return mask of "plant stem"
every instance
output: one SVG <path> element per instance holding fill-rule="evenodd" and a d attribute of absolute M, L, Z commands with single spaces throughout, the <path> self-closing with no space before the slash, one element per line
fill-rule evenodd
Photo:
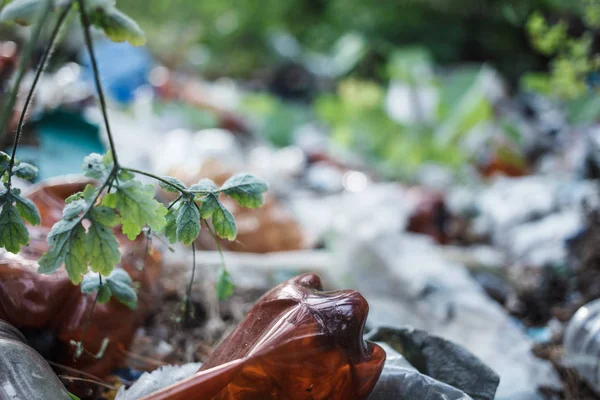
<path fill-rule="evenodd" d="M 167 208 L 167 210 L 170 210 L 175 204 L 181 200 L 182 196 L 181 194 L 177 199 L 172 202 Z"/>
<path fill-rule="evenodd" d="M 88 331 L 91 324 L 93 314 L 96 304 L 97 304 L 100 293 L 103 286 L 102 277 L 103 276 L 99 275 L 99 287 L 91 307 L 83 332 L 80 342 L 82 347 L 83 347 L 83 343 Z"/>
<path fill-rule="evenodd" d="M 33 25 L 34 27 L 30 39 L 24 47 L 21 58 L 18 71 L 16 77 L 15 82 L 9 93 L 9 97 L 4 107 L 0 116 L 0 139 L 4 134 L 4 129 L 8 130 L 8 126 L 17 97 L 21 83 L 25 75 L 36 46 L 39 40 L 44 23 L 51 10 L 53 4 L 53 0 L 47 0 L 43 9 Z"/>
<path fill-rule="evenodd" d="M 8 169 L 8 181 L 7 186 L 10 187 L 18 143 L 21 137 L 26 115 L 32 100 L 36 88 L 43 71 L 53 49 L 63 24 L 71 9 L 74 0 L 71 0 L 65 7 L 60 15 L 56 24 L 51 34 L 50 41 L 45 49 L 41 60 L 38 67 L 31 87 L 27 95 L 18 123 L 12 150 L 11 158 Z"/>
<path fill-rule="evenodd" d="M 93 47 L 93 43 L 90 32 L 90 23 L 84 3 L 84 0 L 78 0 L 80 17 L 88 52 L 90 56 L 91 63 L 100 104 L 105 126 L 107 133 L 115 167 L 119 166 L 116 149 L 109 123 L 106 102 L 102 86 L 101 84 L 99 71 Z"/>
<path fill-rule="evenodd" d="M 175 189 L 176 189 L 183 194 L 190 194 L 190 192 L 186 190 L 182 190 L 181 188 L 162 178 L 158 176 L 148 172 L 132 168 L 121 168 L 124 170 L 149 177 L 159 181 Z"/>
<path fill-rule="evenodd" d="M 192 256 L 193 260 L 192 265 L 192 272 L 190 281 L 186 292 L 186 296 L 184 308 L 184 325 L 189 321 L 190 311 L 189 309 L 192 290 L 194 280 L 196 265 L 196 261 L 195 244 L 193 241 L 191 245 L 192 249 Z"/>

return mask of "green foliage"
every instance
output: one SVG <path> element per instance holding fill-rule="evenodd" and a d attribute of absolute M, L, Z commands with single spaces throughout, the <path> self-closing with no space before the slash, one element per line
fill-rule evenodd
<path fill-rule="evenodd" d="M 264 201 L 263 194 L 268 188 L 265 182 L 250 174 L 238 174 L 233 176 L 225 182 L 221 188 L 221 192 L 236 200 L 240 206 L 248 208 L 257 208 L 263 205 Z"/>
<path fill-rule="evenodd" d="M 86 10 L 93 25 L 102 30 L 109 39 L 116 42 L 122 42 L 127 41 L 135 46 L 140 46 L 144 45 L 146 41 L 145 34 L 134 20 L 127 15 L 116 8 L 114 0 L 85 0 Z M 44 4 L 46 0 L 14 0 L 4 7 L 0 13 L 0 22 L 13 22 L 22 25 L 31 25 L 36 17 L 44 10 Z M 54 11 L 64 9 L 65 6 L 70 5 L 70 0 L 54 0 Z"/>
<path fill-rule="evenodd" d="M 177 240 L 185 245 L 189 245 L 198 237 L 201 228 L 200 213 L 197 205 L 192 198 L 184 201 L 181 205 L 178 210 L 176 221 L 176 236 Z"/>
<path fill-rule="evenodd" d="M 102 304 L 107 302 L 113 297 L 122 303 L 133 309 L 137 306 L 137 295 L 133 287 L 133 283 L 131 278 L 125 270 L 121 268 L 115 268 L 102 282 L 98 274 L 90 274 L 86 275 L 81 284 L 81 289 L 83 293 L 93 293 L 98 292 L 98 303 Z"/>
<path fill-rule="evenodd" d="M 527 23 L 526 27 L 533 45 L 539 52 L 547 56 L 552 56 L 549 74 L 534 73 L 525 75 L 521 82 L 526 89 L 536 91 L 546 94 L 551 94 L 563 99 L 570 100 L 584 96 L 588 90 L 586 80 L 591 74 L 600 70 L 600 57 L 592 53 L 593 31 L 600 21 L 600 3 L 589 0 L 584 3 L 584 21 L 588 24 L 589 30 L 579 37 L 572 37 L 567 34 L 568 25 L 563 20 L 551 26 L 541 13 L 537 12 L 532 14 Z"/>
<path fill-rule="evenodd" d="M 32 225 L 39 225 L 41 222 L 41 217 L 37 208 L 33 202 L 21 196 L 20 190 L 11 186 L 10 179 L 13 176 L 17 176 L 23 179 L 33 179 L 37 174 L 37 168 L 27 163 L 21 163 L 16 159 L 11 171 L 10 166 L 11 157 L 4 152 L 0 152 L 0 174 L 5 188 L 0 193 L 0 205 L 3 209 L 0 213 L 0 246 L 13 253 L 18 253 L 21 246 L 29 244 L 29 234 L 25 225 L 25 221 Z"/>
<path fill-rule="evenodd" d="M 221 300 L 225 299 L 229 297 L 233 294 L 234 286 L 229 273 L 226 269 L 222 268 L 220 271 L 219 277 L 217 281 L 216 286 L 217 297 Z"/>
<path fill-rule="evenodd" d="M 115 7 L 109 5 L 102 7 L 98 7 L 90 14 L 90 18 L 93 25 L 103 30 L 107 37 L 114 42 L 123 42 L 127 41 L 134 46 L 143 46 L 146 42 L 146 38 L 144 33 L 135 21 Z"/>
<path fill-rule="evenodd" d="M 154 231 L 160 231 L 166 223 L 165 216 L 167 212 L 166 208 L 154 198 L 155 194 L 155 188 L 151 185 L 143 185 L 140 181 L 131 180 L 116 184 L 116 192 L 106 196 L 102 205 L 118 209 L 122 219 L 122 232 L 127 235 L 130 240 L 134 240 L 141 232 L 142 228 L 146 225 L 150 226 Z"/>

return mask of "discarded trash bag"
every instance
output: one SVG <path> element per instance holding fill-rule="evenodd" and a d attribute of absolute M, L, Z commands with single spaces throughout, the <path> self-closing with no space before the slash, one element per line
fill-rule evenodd
<path fill-rule="evenodd" d="M 21 332 L 7 322 L 0 320 L 0 399 L 17 399 L 38 400 L 53 399 L 57 400 L 69 399 L 69 394 L 54 372 L 42 356 L 26 343 L 26 339 Z"/>
<path fill-rule="evenodd" d="M 499 383 L 499 376 L 476 357 L 460 346 L 438 337 L 429 335 L 426 331 L 404 328 L 380 327 L 366 335 L 367 339 L 379 343 L 387 353 L 387 359 L 379 381 L 368 400 L 470 400 L 493 400 Z"/>
<path fill-rule="evenodd" d="M 195 375 L 147 396 L 143 400 L 167 399 L 172 400 L 196 398 L 226 400 L 262 400 L 269 398 L 284 400 L 348 399 L 365 400 L 377 382 L 385 360 L 385 354 L 381 347 L 363 340 L 363 330 L 369 308 L 365 300 L 359 293 L 352 291 L 323 292 L 320 278 L 313 274 L 304 274 L 286 281 L 265 294 L 250 311 L 245 319 L 215 350 L 210 358 Z"/>

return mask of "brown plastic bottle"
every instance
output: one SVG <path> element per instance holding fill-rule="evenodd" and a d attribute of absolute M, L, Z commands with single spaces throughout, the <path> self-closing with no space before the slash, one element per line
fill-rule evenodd
<path fill-rule="evenodd" d="M 4 321 L 0 320 L 0 400 L 19 400 L 23 399 L 32 400 L 44 400 L 49 399 L 58 400 L 70 398 L 67 391 L 44 358 L 26 343 L 25 338 L 19 330 Z"/>

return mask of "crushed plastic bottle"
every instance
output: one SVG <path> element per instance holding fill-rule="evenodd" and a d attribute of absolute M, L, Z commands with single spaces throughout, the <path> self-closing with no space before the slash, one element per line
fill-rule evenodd
<path fill-rule="evenodd" d="M 24 335 L 13 326 L 0 319 L 0 398 L 6 400 L 29 399 L 27 400 L 62 399 L 69 399 L 69 394 L 49 365 L 40 354 L 27 344 Z"/>
<path fill-rule="evenodd" d="M 566 354 L 564 361 L 565 364 L 574 368 L 596 393 L 600 395 L 600 360 L 598 356 L 600 353 L 600 298 L 581 307 L 573 316 L 567 326 L 564 336 L 563 343 Z"/>
<path fill-rule="evenodd" d="M 189 378 L 144 397 L 143 400 L 202 398 L 220 400 L 261 400 L 269 398 L 287 400 L 346 399 L 365 400 L 377 382 L 385 362 L 385 353 L 379 345 L 363 341 L 363 330 L 368 311 L 368 304 L 360 294 L 350 290 L 323 292 L 320 278 L 313 274 L 304 274 L 286 281 L 265 294 L 249 312 L 245 320 L 218 346 L 199 372 Z"/>

